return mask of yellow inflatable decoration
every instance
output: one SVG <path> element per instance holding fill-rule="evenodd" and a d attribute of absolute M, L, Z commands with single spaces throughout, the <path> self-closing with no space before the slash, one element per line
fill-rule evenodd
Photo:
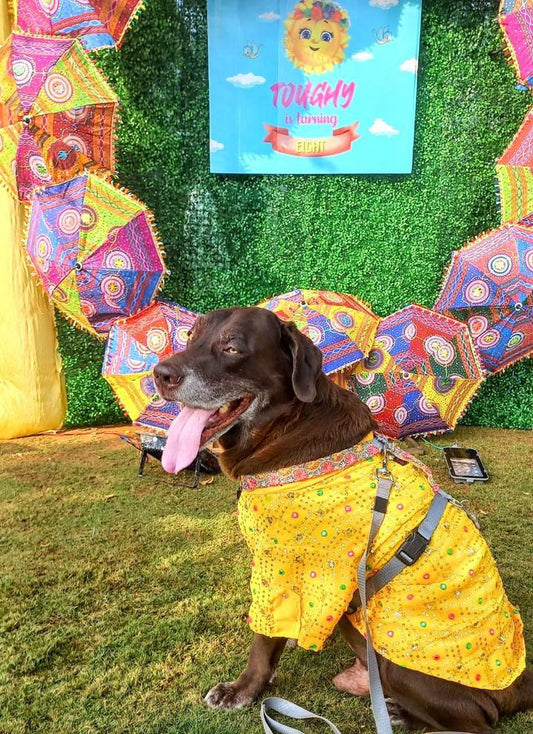
<path fill-rule="evenodd" d="M 0 292 L 1 296 L 0 315 L 0 439 L 7 439 L 62 427 L 66 409 L 66 397 L 60 359 L 58 353 L 53 310 L 44 293 L 33 280 L 29 272 L 21 242 L 22 206 L 11 198 L 7 191 L 0 189 Z M 0 44 L 10 34 L 11 26 L 6 0 L 0 0 Z"/>

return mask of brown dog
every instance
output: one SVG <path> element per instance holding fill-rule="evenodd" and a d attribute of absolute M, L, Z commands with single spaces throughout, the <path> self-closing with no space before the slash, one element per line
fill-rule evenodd
<path fill-rule="evenodd" d="M 321 371 L 321 353 L 293 324 L 281 322 L 272 312 L 257 308 L 234 308 L 215 311 L 197 319 L 186 350 L 159 364 L 154 371 L 155 381 L 162 398 L 183 403 L 182 419 L 169 431 L 165 469 L 176 472 L 188 465 L 199 448 L 217 439 L 222 449 L 220 464 L 230 478 L 263 473 L 315 460 L 358 444 L 376 426 L 368 409 L 354 394 L 335 386 Z M 488 734 L 500 717 L 533 707 L 533 673 L 527 669 L 505 690 L 488 690 L 473 688 L 404 668 L 378 655 L 384 693 L 393 701 L 394 711 L 409 729 L 457 729 L 478 734 Z M 233 682 L 217 684 L 205 697 L 210 706 L 229 709 L 248 705 L 260 695 L 271 679 L 287 640 L 255 634 L 246 670 Z M 368 675 L 366 669 L 366 641 L 344 616 L 338 625 L 357 657 L 355 666 L 336 678 L 338 688 L 360 694 L 368 694 Z"/>

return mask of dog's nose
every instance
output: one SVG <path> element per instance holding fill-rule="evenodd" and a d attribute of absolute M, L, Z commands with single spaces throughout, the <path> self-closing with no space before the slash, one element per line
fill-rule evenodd
<path fill-rule="evenodd" d="M 177 387 L 181 381 L 183 376 L 177 369 L 165 362 L 161 362 L 154 367 L 153 373 L 156 381 L 160 386 L 169 387 Z"/>

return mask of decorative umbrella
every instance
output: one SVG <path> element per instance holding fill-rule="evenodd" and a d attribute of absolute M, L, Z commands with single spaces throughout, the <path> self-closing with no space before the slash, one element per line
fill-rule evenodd
<path fill-rule="evenodd" d="M 496 163 L 499 194 L 499 201 L 502 223 L 519 220 L 528 217 L 533 211 L 533 108 L 531 108 L 526 115 L 514 139 Z"/>
<path fill-rule="evenodd" d="M 58 307 L 74 322 L 94 334 L 105 333 L 116 318 L 133 314 L 150 304 L 162 280 L 164 267 L 150 211 L 132 195 L 91 172 L 60 184 L 44 187 L 35 193 L 30 211 L 27 239 L 27 250 L 47 293 Z"/>
<path fill-rule="evenodd" d="M 518 81 L 526 87 L 533 88 L 533 0 L 501 0 L 498 19 L 505 39 L 508 54 L 511 59 Z"/>
<path fill-rule="evenodd" d="M 434 308 L 443 313 L 466 322 L 474 339 L 486 371 L 493 373 L 500 371 L 533 351 L 533 228 L 516 224 L 507 224 L 481 237 L 454 254 L 440 294 Z"/>
<path fill-rule="evenodd" d="M 185 348 L 189 332 L 197 318 L 196 314 L 168 301 L 158 300 L 150 306 L 134 316 L 117 320 L 110 329 L 105 352 L 102 373 L 113 389 L 120 403 L 131 419 L 138 424 L 164 434 L 179 411 L 177 403 L 164 401 L 158 397 L 152 375 L 153 368 L 160 361 Z"/>
<path fill-rule="evenodd" d="M 362 359 L 370 350 L 379 321 L 379 319 L 366 304 L 353 296 L 335 292 L 314 290 L 295 290 L 257 304 L 274 312 L 283 320 L 291 321 L 319 347 L 323 354 L 323 370 L 327 375 L 347 367 Z"/>
<path fill-rule="evenodd" d="M 114 124 L 118 100 L 116 96 L 77 40 L 26 36 L 14 32 L 0 50 L 0 177 L 14 197 L 28 200 L 34 187 L 65 180 L 92 166 L 100 166 L 110 170 L 114 169 Z"/>
<path fill-rule="evenodd" d="M 351 387 L 369 407 L 382 432 L 391 438 L 402 438 L 413 435 L 442 432 L 454 427 L 483 380 L 483 371 L 467 327 L 462 322 L 451 319 L 421 306 L 413 304 L 383 319 L 379 325 L 374 344 L 367 358 L 353 369 Z"/>
<path fill-rule="evenodd" d="M 138 10 L 142 8 L 142 0 L 115 0 L 111 3 L 100 0 L 68 0 L 68 2 L 57 0 L 17 0 L 16 5 L 16 23 L 24 32 L 51 35 L 61 35 L 71 37 L 79 37 L 86 50 L 93 50 L 120 46 L 128 29 Z"/>

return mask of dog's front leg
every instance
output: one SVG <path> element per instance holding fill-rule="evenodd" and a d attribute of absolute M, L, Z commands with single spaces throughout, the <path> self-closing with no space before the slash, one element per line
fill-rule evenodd
<path fill-rule="evenodd" d="M 227 709 L 241 708 L 252 703 L 261 693 L 272 678 L 286 643 L 286 638 L 273 638 L 255 633 L 249 655 L 248 666 L 235 682 L 220 683 L 210 690 L 204 699 L 207 704 L 212 707 Z"/>

